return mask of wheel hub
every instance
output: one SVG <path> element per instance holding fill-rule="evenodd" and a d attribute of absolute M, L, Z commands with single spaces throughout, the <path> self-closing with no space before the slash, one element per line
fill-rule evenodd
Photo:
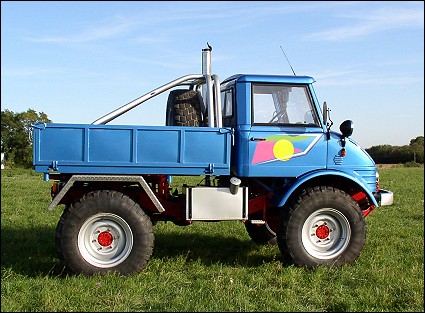
<path fill-rule="evenodd" d="M 121 229 L 118 225 L 111 221 L 100 220 L 92 224 L 93 228 L 91 235 L 91 247 L 100 253 L 105 253 L 112 250 L 117 248 L 122 242 L 120 244 L 120 235 Z"/>
<path fill-rule="evenodd" d="M 316 231 L 316 235 L 319 239 L 323 240 L 328 237 L 330 232 L 329 228 L 325 225 L 321 225 L 317 227 Z"/>
<path fill-rule="evenodd" d="M 113 237 L 110 232 L 106 231 L 99 233 L 97 240 L 100 245 L 106 247 L 106 246 L 110 246 L 112 243 L 114 238 Z"/>

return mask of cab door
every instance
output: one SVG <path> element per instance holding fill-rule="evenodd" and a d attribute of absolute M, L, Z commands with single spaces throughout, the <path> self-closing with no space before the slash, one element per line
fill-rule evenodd
<path fill-rule="evenodd" d="M 326 138 L 315 106 L 309 85 L 251 83 L 251 126 L 246 130 L 244 138 L 247 142 L 248 151 L 243 176 L 260 177 L 296 177 L 313 170 L 326 167 Z"/>

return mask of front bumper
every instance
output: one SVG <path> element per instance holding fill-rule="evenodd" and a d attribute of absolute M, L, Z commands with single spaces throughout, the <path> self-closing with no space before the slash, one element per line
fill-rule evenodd
<path fill-rule="evenodd" d="M 393 203 L 393 192 L 387 190 L 381 189 L 378 192 L 374 193 L 374 196 L 380 206 L 385 206 L 392 205 Z"/>

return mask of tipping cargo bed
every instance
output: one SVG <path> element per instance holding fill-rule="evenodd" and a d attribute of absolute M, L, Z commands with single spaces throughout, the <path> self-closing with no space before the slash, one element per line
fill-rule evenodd
<path fill-rule="evenodd" d="M 107 125 L 79 124 L 40 123 L 33 125 L 33 164 L 36 172 L 47 173 L 56 172 L 74 174 L 123 174 L 127 175 L 152 174 L 181 175 L 200 175 L 204 174 L 219 175 L 230 175 L 230 158 L 231 130 L 226 128 L 202 127 L 152 126 Z"/>

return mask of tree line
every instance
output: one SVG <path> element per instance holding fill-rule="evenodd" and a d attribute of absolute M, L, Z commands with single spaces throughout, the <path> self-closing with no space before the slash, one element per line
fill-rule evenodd
<path fill-rule="evenodd" d="M 31 124 L 39 122 L 48 123 L 52 122 L 44 112 L 37 112 L 33 109 L 29 109 L 25 112 L 17 113 L 6 109 L 1 111 L 1 152 L 5 154 L 4 163 L 7 167 L 19 167 L 32 168 L 32 129 Z M 410 141 L 409 145 L 402 146 L 380 145 L 365 149 L 377 164 L 392 164 L 407 163 L 424 164 L 424 136 L 418 136 Z"/>
<path fill-rule="evenodd" d="M 414 139 L 410 140 L 409 145 L 399 146 L 384 145 L 372 146 L 371 148 L 365 149 L 370 155 L 376 163 L 381 164 L 390 164 L 411 163 L 415 163 L 424 164 L 424 136 L 419 136 Z"/>
<path fill-rule="evenodd" d="M 6 109 L 1 111 L 1 152 L 4 153 L 4 159 L 3 163 L 8 167 L 17 167 L 32 168 L 32 144 L 33 140 L 32 135 L 32 129 L 31 124 L 38 122 L 43 122 L 47 123 L 52 122 L 44 112 L 37 112 L 33 109 L 29 109 L 25 112 L 17 113 Z"/>

